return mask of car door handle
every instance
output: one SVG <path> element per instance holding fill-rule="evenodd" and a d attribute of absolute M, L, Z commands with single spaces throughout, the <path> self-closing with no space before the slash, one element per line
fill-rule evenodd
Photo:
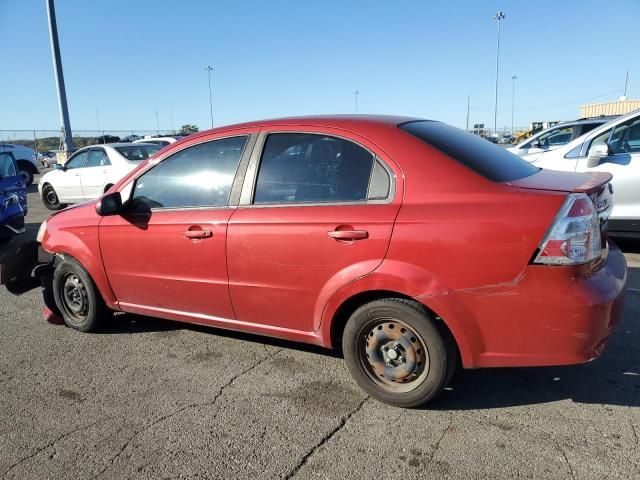
<path fill-rule="evenodd" d="M 209 238 L 213 235 L 212 231 L 208 230 L 188 230 L 184 232 L 184 236 L 187 238 L 192 239 L 198 239 Z"/>
<path fill-rule="evenodd" d="M 344 240 L 351 240 L 364 239 L 368 238 L 368 232 L 364 230 L 335 230 L 327 232 L 328 237 L 335 239 Z"/>

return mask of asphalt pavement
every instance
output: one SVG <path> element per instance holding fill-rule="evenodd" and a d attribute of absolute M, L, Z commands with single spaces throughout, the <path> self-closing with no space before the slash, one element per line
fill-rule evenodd
<path fill-rule="evenodd" d="M 116 314 L 109 328 L 98 334 L 83 334 L 42 320 L 42 298 L 36 290 L 18 297 L 0 290 L 0 478 L 58 479 L 121 478 L 331 478 L 423 479 L 430 478 L 482 479 L 640 479 L 640 325 L 640 242 L 622 242 L 630 264 L 630 278 L 622 322 L 602 357 L 588 364 L 566 367 L 461 371 L 438 401 L 424 410 L 405 410 L 386 406 L 366 396 L 351 379 L 341 359 L 319 348 L 260 337 L 125 314 Z M 40 223 L 48 215 L 32 186 L 29 196 L 28 232 L 23 238 L 33 238 Z"/>

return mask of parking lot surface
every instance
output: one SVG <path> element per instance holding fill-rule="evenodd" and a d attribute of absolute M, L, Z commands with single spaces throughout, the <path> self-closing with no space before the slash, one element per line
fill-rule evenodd
<path fill-rule="evenodd" d="M 84 334 L 43 321 L 41 294 L 35 290 L 17 298 L 0 290 L 0 478 L 316 478 L 603 479 L 640 479 L 640 325 L 640 258 L 636 242 L 622 242 L 631 268 L 623 320 L 601 358 L 580 366 L 519 369 L 491 369 L 459 372 L 452 385 L 435 404 L 424 410 L 404 410 L 386 406 L 367 397 L 352 381 L 341 359 L 322 349 L 260 337 L 125 314 L 116 315 L 108 328 L 99 334 Z M 30 189 L 27 239 L 35 237 L 38 225 L 47 215 L 34 186 Z"/>

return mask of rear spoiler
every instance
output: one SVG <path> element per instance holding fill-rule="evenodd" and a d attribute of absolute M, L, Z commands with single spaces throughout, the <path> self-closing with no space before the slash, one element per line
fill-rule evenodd
<path fill-rule="evenodd" d="M 566 192 L 585 193 L 589 194 L 598 192 L 601 188 L 612 180 L 613 176 L 607 172 L 599 172 L 579 173 L 558 171 L 543 169 L 530 176 L 505 183 L 516 187 L 529 189 Z"/>

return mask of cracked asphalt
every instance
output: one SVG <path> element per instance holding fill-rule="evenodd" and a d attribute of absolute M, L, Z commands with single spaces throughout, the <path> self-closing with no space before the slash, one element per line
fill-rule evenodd
<path fill-rule="evenodd" d="M 620 479 L 640 478 L 640 357 L 637 350 L 640 342 L 640 242 L 622 242 L 631 267 L 623 320 L 601 359 L 579 366 L 518 369 L 493 369 L 458 372 L 451 387 L 428 409 L 411 411 L 388 407 L 367 397 L 351 379 L 341 359 L 321 349 L 266 338 L 124 314 L 116 315 L 109 328 L 98 334 L 84 334 L 46 323 L 41 317 L 42 301 L 37 290 L 16 298 L 0 290 L 0 478 L 142 478 L 333 478 Z M 47 214 L 31 188 L 28 237 L 32 237 Z"/>

